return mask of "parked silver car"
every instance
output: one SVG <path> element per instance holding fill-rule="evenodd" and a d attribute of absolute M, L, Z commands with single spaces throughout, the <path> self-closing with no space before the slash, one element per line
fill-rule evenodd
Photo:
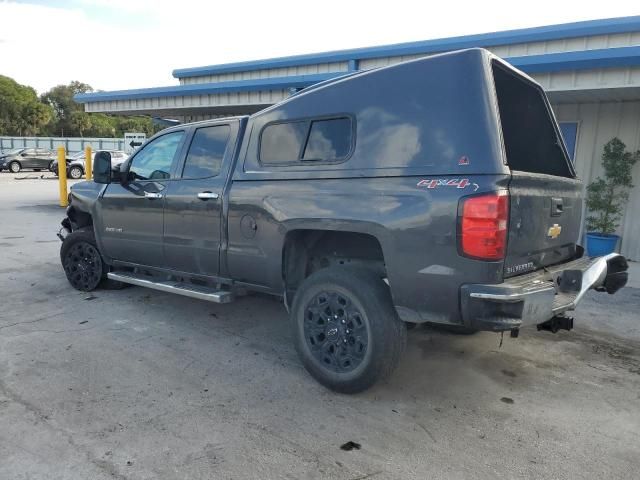
<path fill-rule="evenodd" d="M 73 179 L 80 179 L 85 173 L 85 151 L 81 151 L 66 157 L 67 165 L 67 177 Z M 112 168 L 117 168 L 129 157 L 126 153 L 120 150 L 97 150 L 100 151 L 105 151 L 111 153 L 112 164 Z M 50 170 L 58 176 L 58 163 L 56 159 L 52 164 Z M 95 156 L 96 151 L 92 151 L 92 162 Z"/>

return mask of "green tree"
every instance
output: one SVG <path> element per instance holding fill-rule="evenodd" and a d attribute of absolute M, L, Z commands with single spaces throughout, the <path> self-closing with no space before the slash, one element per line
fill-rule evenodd
<path fill-rule="evenodd" d="M 161 129 L 155 127 L 151 118 L 139 116 L 127 116 L 125 117 L 114 117 L 116 120 L 116 136 L 121 137 L 127 132 L 144 132 L 148 137 Z"/>
<path fill-rule="evenodd" d="M 91 128 L 92 124 L 90 116 L 84 112 L 80 111 L 74 111 L 69 115 L 68 124 L 80 137 L 83 137 L 85 131 Z"/>
<path fill-rule="evenodd" d="M 86 136 L 95 137 L 116 137 L 116 126 L 117 122 L 116 118 L 99 113 L 89 114 L 91 122 L 91 126 L 85 133 Z"/>
<path fill-rule="evenodd" d="M 39 100 L 34 89 L 30 87 L 21 85 L 8 77 L 0 75 L 0 134 L 7 135 L 35 135 L 41 133 L 42 129 L 47 125 L 51 118 L 53 113 L 50 107 L 42 104 Z"/>
<path fill-rule="evenodd" d="M 46 92 L 41 97 L 41 101 L 51 107 L 54 113 L 54 119 L 49 129 L 52 134 L 63 136 L 82 136 L 82 132 L 90 127 L 91 122 L 88 115 L 84 110 L 83 105 L 76 103 L 73 97 L 75 94 L 92 92 L 93 88 L 89 85 L 78 81 L 73 81 L 66 85 L 58 85 Z"/>
<path fill-rule="evenodd" d="M 602 162 L 604 173 L 604 178 L 598 176 L 587 188 L 587 207 L 590 213 L 587 219 L 587 231 L 609 234 L 614 233 L 617 228 L 629 195 L 629 190 L 633 187 L 632 180 L 632 168 L 640 158 L 640 151 L 632 152 L 626 151 L 626 146 L 619 138 L 613 138 L 604 147 Z"/>
<path fill-rule="evenodd" d="M 110 137 L 122 137 L 125 132 L 143 132 L 150 136 L 161 129 L 153 124 L 151 118 L 143 116 L 112 116 L 104 114 L 85 112 L 82 104 L 75 102 L 74 95 L 94 91 L 90 85 L 75 80 L 66 85 L 57 85 L 38 97 L 34 89 L 19 84 L 8 77 L 0 76 L 0 135 L 44 135 Z"/>

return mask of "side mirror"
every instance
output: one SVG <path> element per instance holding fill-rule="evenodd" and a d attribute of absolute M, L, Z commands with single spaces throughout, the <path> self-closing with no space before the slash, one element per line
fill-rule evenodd
<path fill-rule="evenodd" d="M 111 153 L 103 151 L 100 151 L 95 154 L 94 160 L 93 171 L 93 178 L 94 182 L 102 184 L 107 184 L 111 183 L 112 179 L 111 170 Z"/>

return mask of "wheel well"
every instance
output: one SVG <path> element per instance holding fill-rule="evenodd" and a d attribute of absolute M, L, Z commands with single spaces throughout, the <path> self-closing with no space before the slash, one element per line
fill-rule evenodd
<path fill-rule="evenodd" d="M 386 271 L 383 253 L 381 245 L 377 238 L 372 235 L 354 232 L 315 230 L 295 230 L 287 233 L 282 253 L 283 276 L 286 292 L 286 298 L 291 301 L 299 284 L 315 271 L 332 266 L 363 266 L 376 272 L 381 278 L 386 277 Z"/>
<path fill-rule="evenodd" d="M 74 231 L 81 228 L 93 225 L 93 221 L 92 217 L 89 213 L 81 211 L 75 208 L 71 207 L 68 211 L 67 215 L 71 223 L 72 230 Z"/>

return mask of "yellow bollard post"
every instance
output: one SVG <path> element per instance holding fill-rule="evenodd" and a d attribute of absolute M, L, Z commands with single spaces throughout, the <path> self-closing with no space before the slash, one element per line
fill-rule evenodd
<path fill-rule="evenodd" d="M 59 145 L 57 154 L 58 156 L 58 165 L 59 187 L 59 199 L 61 207 L 67 207 L 68 205 L 67 187 L 66 162 L 65 148 Z"/>
<path fill-rule="evenodd" d="M 90 145 L 87 145 L 85 149 L 85 176 L 86 180 L 91 180 L 92 176 L 92 149 Z"/>

